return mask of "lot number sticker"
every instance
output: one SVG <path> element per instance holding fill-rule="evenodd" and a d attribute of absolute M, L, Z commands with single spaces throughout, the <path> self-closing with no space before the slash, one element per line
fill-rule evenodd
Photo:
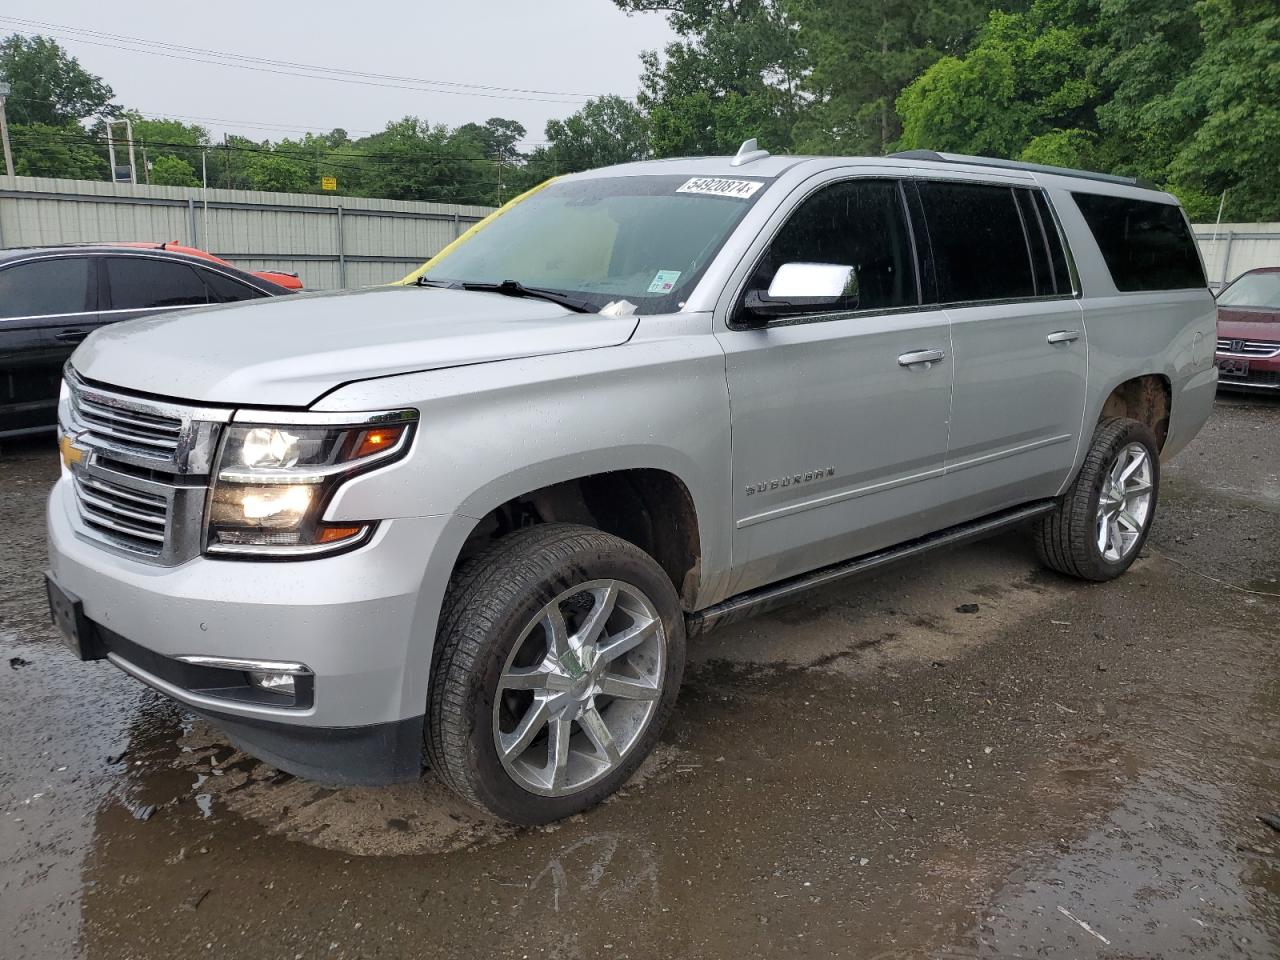
<path fill-rule="evenodd" d="M 748 199 L 763 186 L 762 182 L 756 181 L 706 177 L 696 177 L 687 181 L 675 191 L 679 193 L 687 193 L 729 197 L 741 199 Z"/>

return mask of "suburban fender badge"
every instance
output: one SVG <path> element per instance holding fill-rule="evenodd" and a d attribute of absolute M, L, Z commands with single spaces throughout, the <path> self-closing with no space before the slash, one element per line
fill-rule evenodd
<path fill-rule="evenodd" d="M 833 477 L 836 473 L 834 466 L 795 474 L 747 485 L 745 489 L 747 497 L 773 490 L 810 483 L 817 480 Z"/>

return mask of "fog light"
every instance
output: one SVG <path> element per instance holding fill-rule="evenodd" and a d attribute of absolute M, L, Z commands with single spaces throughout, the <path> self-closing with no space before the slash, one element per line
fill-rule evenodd
<path fill-rule="evenodd" d="M 253 685 L 270 692 L 291 697 L 296 697 L 296 678 L 294 674 L 284 673 L 250 672 L 249 677 Z"/>

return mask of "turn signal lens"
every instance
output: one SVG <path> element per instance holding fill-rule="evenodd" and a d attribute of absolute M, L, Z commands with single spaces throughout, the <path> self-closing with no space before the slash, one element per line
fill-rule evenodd
<path fill-rule="evenodd" d="M 406 428 L 402 426 L 375 429 L 366 431 L 360 440 L 351 459 L 359 459 L 394 447 Z"/>
<path fill-rule="evenodd" d="M 365 531 L 365 526 L 326 526 L 319 530 L 315 539 L 315 543 L 322 544 L 335 543 L 361 534 Z"/>

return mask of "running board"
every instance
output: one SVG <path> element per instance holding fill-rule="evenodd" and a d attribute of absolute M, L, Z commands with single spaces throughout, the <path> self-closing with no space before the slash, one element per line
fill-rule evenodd
<path fill-rule="evenodd" d="M 879 551 L 818 569 L 808 573 L 737 595 L 686 617 L 686 631 L 689 636 L 695 636 L 716 627 L 748 617 L 788 602 L 805 592 L 843 579 L 872 573 L 892 564 L 936 550 L 984 538 L 1055 509 L 1056 500 L 1043 500 L 991 515 Z"/>

